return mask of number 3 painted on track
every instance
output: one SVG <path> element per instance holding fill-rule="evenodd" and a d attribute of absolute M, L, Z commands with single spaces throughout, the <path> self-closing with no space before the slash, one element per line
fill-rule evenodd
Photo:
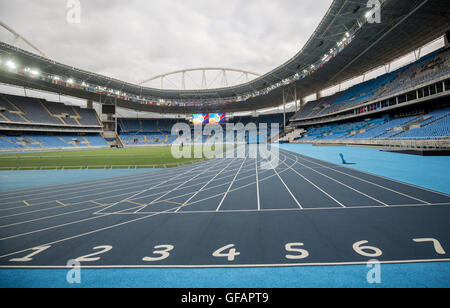
<path fill-rule="evenodd" d="M 175 247 L 172 245 L 158 245 L 160 246 L 156 246 L 153 248 L 158 250 L 153 251 L 153 254 L 160 255 L 162 256 L 158 257 L 144 257 L 142 260 L 146 262 L 153 262 L 160 261 L 166 259 L 170 256 L 170 253 L 169 252 L 173 250 Z"/>

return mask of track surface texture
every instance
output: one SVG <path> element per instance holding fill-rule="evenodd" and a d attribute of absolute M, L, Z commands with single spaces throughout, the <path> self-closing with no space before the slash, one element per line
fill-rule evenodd
<path fill-rule="evenodd" d="M 217 159 L 188 166 L 99 180 L 20 190 L 0 192 L 0 268 L 65 268 L 69 260 L 77 260 L 84 268 L 197 267 L 238 267 L 365 264 L 373 258 L 385 263 L 426 262 L 450 262 L 450 196 L 445 194 L 340 166 L 280 149 L 278 166 L 273 169 L 261 168 L 264 159 L 246 158 Z"/>

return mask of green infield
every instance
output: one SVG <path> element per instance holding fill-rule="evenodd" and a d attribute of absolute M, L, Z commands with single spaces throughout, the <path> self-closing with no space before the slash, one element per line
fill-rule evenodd
<path fill-rule="evenodd" d="M 25 153 L 0 155 L 0 170 L 22 170 L 45 169 L 82 169 L 127 168 L 168 168 L 202 161 L 207 159 L 203 156 L 202 158 L 193 158 L 194 154 L 189 158 L 182 158 L 178 159 L 172 156 L 171 147 L 155 147 L 153 148 L 137 148 L 115 149 L 87 150 L 74 151 L 52 152 Z M 193 153 L 196 147 L 189 147 L 184 149 Z"/>

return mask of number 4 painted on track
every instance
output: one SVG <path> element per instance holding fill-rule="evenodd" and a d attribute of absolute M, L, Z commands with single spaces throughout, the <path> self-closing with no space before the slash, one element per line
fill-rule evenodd
<path fill-rule="evenodd" d="M 229 262 L 230 262 L 234 261 L 236 256 L 240 255 L 240 253 L 236 251 L 234 243 L 229 245 L 225 246 L 215 251 L 212 255 L 215 257 L 226 257 Z M 229 250 L 228 254 L 224 252 L 227 250 Z"/>
<path fill-rule="evenodd" d="M 434 246 L 435 251 L 439 254 L 441 255 L 445 255 L 446 253 L 439 241 L 433 238 L 418 238 L 412 240 L 417 243 L 432 242 Z"/>

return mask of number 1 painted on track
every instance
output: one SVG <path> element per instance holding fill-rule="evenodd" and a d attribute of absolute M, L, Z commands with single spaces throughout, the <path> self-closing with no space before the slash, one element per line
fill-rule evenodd
<path fill-rule="evenodd" d="M 40 247 L 37 247 L 30 249 L 34 251 L 33 253 L 29 254 L 26 256 L 21 258 L 17 258 L 11 259 L 8 261 L 13 262 L 29 262 L 33 260 L 33 258 L 32 257 L 50 248 L 52 246 L 44 246 Z"/>

